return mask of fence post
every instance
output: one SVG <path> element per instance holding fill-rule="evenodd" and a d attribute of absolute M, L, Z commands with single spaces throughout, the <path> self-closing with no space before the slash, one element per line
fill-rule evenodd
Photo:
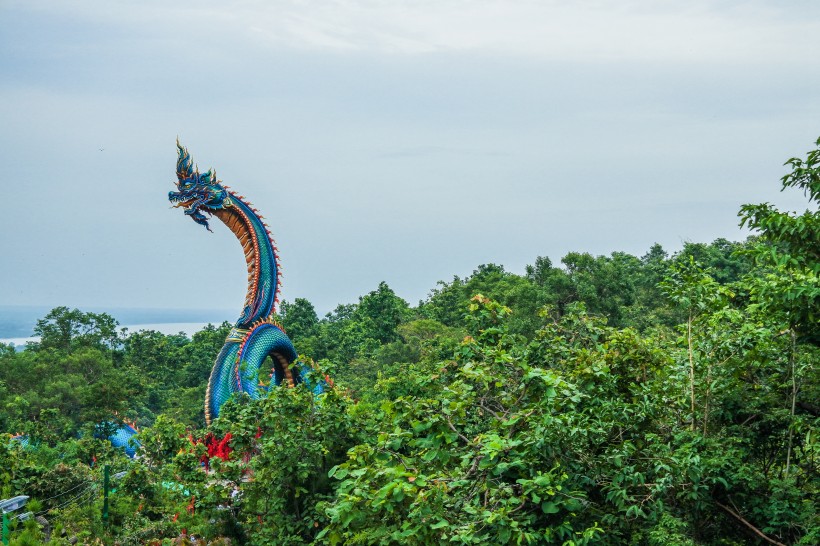
<path fill-rule="evenodd" d="M 107 527 L 108 523 L 109 513 L 109 503 L 108 499 L 109 489 L 109 483 L 110 465 L 106 464 L 104 467 L 104 471 L 103 490 L 104 494 L 103 499 L 103 505 L 102 520 L 103 524 Z"/>

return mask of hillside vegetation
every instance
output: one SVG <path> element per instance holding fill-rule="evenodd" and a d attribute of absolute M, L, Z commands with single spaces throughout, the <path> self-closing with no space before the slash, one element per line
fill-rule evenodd
<path fill-rule="evenodd" d="M 190 338 L 149 331 L 122 333 L 112 316 L 57 307 L 37 323 L 41 341 L 20 352 L 0 345 L 0 429 L 23 438 L 0 442 L 1 496 L 30 495 L 28 509 L 47 518 L 53 526 L 52 543 L 158 544 L 185 543 L 182 534 L 198 536 L 201 544 L 590 544 L 715 545 L 820 543 L 819 497 L 820 329 L 820 142 L 805 158 L 792 158 L 782 187 L 806 194 L 808 210 L 800 214 L 780 211 L 767 204 L 743 205 L 738 216 L 756 234 L 745 242 L 688 243 L 672 256 L 657 244 L 640 257 L 617 251 L 605 257 L 572 252 L 557 264 L 538 256 L 522 276 L 495 264 L 479 265 L 470 276 L 442 281 L 416 306 L 403 300 L 386 284 L 321 318 L 305 298 L 282 303 L 279 318 L 305 361 L 334 384 L 318 397 L 304 387 L 275 389 L 263 400 L 234 399 L 224 407 L 220 418 L 206 430 L 202 411 L 207 378 L 230 325 L 210 326 Z M 130 419 L 140 425 L 141 454 L 133 461 L 100 437 L 100 430 Z M 125 472 L 113 485 L 108 523 L 102 524 L 102 468 Z M 42 533 L 32 518 L 12 531 L 12 544 L 40 544 Z M 203 438 L 210 434 L 232 450 L 226 461 L 212 456 L 205 472 Z"/>

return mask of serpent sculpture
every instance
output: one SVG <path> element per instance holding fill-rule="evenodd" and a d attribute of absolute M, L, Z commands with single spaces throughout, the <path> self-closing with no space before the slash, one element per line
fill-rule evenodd
<path fill-rule="evenodd" d="M 243 248 L 248 270 L 248 288 L 241 316 L 236 321 L 214 363 L 206 390 L 205 415 L 208 424 L 219 415 L 220 407 L 235 393 L 244 393 L 256 400 L 268 391 L 258 380 L 259 371 L 269 356 L 271 357 L 271 384 L 293 386 L 303 381 L 303 376 L 298 366 L 292 366 L 297 356 L 294 346 L 280 325 L 274 320 L 273 315 L 278 298 L 277 293 L 280 270 L 276 247 L 262 216 L 245 199 L 221 183 L 212 168 L 203 174 L 195 167 L 187 150 L 177 142 L 177 191 L 169 191 L 168 198 L 175 207 L 183 207 L 185 214 L 210 231 L 207 214 L 221 220 L 238 239 Z"/>

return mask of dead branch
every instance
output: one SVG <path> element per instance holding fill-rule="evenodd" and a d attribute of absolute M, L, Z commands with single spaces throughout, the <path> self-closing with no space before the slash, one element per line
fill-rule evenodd
<path fill-rule="evenodd" d="M 774 540 L 770 538 L 741 516 L 731 508 L 717 501 L 715 501 L 716 504 L 738 520 L 757 535 L 764 540 L 772 544 L 779 546 L 787 546 L 780 542 Z"/>

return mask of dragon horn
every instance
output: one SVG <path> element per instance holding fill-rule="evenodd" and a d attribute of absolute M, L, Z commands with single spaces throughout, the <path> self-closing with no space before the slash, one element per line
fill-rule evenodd
<path fill-rule="evenodd" d="M 191 157 L 187 149 L 182 146 L 177 138 L 178 159 L 177 164 L 177 174 L 179 181 L 192 176 L 193 172 Z"/>

